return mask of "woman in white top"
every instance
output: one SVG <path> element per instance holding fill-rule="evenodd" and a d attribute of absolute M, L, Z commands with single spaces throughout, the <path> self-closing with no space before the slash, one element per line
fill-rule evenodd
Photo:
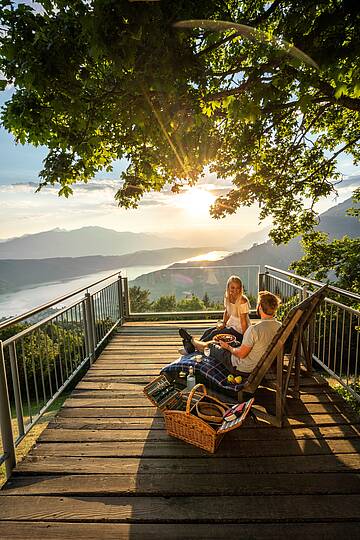
<path fill-rule="evenodd" d="M 211 328 L 205 331 L 203 335 L 200 339 L 203 341 L 208 341 L 214 338 L 217 335 L 222 333 L 234 335 L 237 341 L 241 343 L 243 335 L 250 324 L 249 314 L 250 308 L 249 302 L 247 298 L 243 293 L 243 285 L 241 279 L 237 276 L 232 275 L 228 278 L 224 299 L 224 305 L 225 309 L 222 320 L 217 324 L 216 328 Z"/>

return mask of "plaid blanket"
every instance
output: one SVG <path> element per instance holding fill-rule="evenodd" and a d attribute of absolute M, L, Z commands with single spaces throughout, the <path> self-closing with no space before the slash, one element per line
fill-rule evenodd
<path fill-rule="evenodd" d="M 245 381 L 244 380 L 239 384 L 234 384 L 227 381 L 227 379 L 229 372 L 223 364 L 211 357 L 202 356 L 202 362 L 195 362 L 195 356 L 200 354 L 196 351 L 195 353 L 182 356 L 178 359 L 165 367 L 160 372 L 167 375 L 172 379 L 176 377 L 180 371 L 185 371 L 187 374 L 191 365 L 193 367 L 197 382 L 202 382 L 208 387 L 223 393 L 231 397 L 237 397 L 237 393 L 242 389 Z"/>

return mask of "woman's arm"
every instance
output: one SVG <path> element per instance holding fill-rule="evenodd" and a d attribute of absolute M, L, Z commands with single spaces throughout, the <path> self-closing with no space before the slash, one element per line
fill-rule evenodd
<path fill-rule="evenodd" d="M 223 315 L 223 318 L 224 326 L 226 326 L 228 319 L 229 321 L 230 316 L 227 311 L 226 308 Z"/>
<path fill-rule="evenodd" d="M 216 326 L 218 330 L 220 330 L 226 327 L 226 324 L 229 318 L 229 313 L 228 315 L 226 308 L 225 310 L 222 319 L 223 320 L 218 321 L 217 325 Z"/>

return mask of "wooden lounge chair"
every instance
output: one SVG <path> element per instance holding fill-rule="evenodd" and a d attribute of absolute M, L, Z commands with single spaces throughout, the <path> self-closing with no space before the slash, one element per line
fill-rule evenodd
<path fill-rule="evenodd" d="M 250 375 L 244 382 L 238 394 L 238 401 L 244 401 L 243 392 L 254 394 L 257 389 L 276 362 L 276 380 L 272 381 L 266 381 L 266 386 L 274 387 L 276 394 L 276 416 L 252 407 L 257 417 L 268 421 L 278 427 L 282 426 L 284 413 L 291 375 L 294 370 L 294 382 L 293 395 L 299 398 L 299 386 L 301 355 L 303 353 L 307 370 L 311 372 L 312 353 L 311 349 L 312 343 L 308 346 L 305 337 L 305 331 L 313 320 L 317 310 L 326 295 L 327 285 L 325 285 L 293 308 L 287 315 L 278 331 L 257 365 Z M 292 335 L 292 343 L 286 366 L 284 362 L 284 347 L 286 342 Z"/>

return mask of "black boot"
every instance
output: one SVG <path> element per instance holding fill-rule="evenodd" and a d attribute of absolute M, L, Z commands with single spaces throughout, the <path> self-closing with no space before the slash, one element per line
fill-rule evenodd
<path fill-rule="evenodd" d="M 179 330 L 179 334 L 180 336 L 183 340 L 183 346 L 185 350 L 188 354 L 195 352 L 195 348 L 191 341 L 192 337 L 185 329 L 181 328 Z"/>

